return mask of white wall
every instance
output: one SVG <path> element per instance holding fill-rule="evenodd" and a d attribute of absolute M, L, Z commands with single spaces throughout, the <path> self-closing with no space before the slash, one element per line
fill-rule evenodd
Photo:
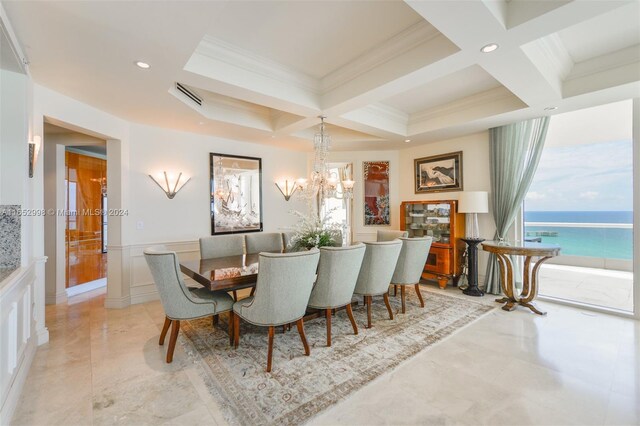
<path fill-rule="evenodd" d="M 489 168 L 489 132 L 483 132 L 462 137 L 404 149 L 399 152 L 400 184 L 400 201 L 443 200 L 458 199 L 460 191 L 433 193 L 435 194 L 416 194 L 414 182 L 414 159 L 459 151 L 463 152 L 462 166 L 463 176 L 463 189 L 471 191 L 487 191 L 491 200 L 491 194 Z M 478 218 L 481 237 L 489 240 L 493 238 L 496 229 L 490 210 L 490 214 L 479 214 Z M 486 268 L 487 257 L 484 252 L 480 251 L 479 260 L 479 271 L 480 279 L 478 283 L 482 284 Z"/>
<path fill-rule="evenodd" d="M 273 182 L 286 175 L 291 178 L 306 175 L 306 153 L 279 149 L 269 146 L 241 142 L 141 125 L 133 124 L 130 129 L 131 146 L 130 157 L 130 194 L 129 214 L 133 224 L 130 236 L 131 244 L 146 244 L 171 241 L 192 241 L 210 234 L 210 152 L 262 158 L 262 201 L 264 232 L 274 232 L 295 224 L 295 217 L 287 213 L 290 209 L 304 209 L 304 204 L 292 199 L 287 203 Z M 182 172 L 191 176 L 191 180 L 171 201 L 147 175 L 162 171 Z M 144 223 L 144 229 L 135 229 L 138 222 Z"/>
<path fill-rule="evenodd" d="M 400 190 L 401 179 L 400 174 L 400 164 L 398 151 L 392 150 L 380 151 L 355 151 L 351 152 L 347 151 L 331 151 L 329 157 L 329 162 L 339 162 L 352 163 L 353 167 L 353 178 L 356 182 L 354 186 L 353 209 L 352 223 L 353 227 L 353 241 L 375 241 L 376 237 L 376 233 L 378 229 L 399 229 L 399 215 L 401 199 Z M 389 161 L 390 218 L 391 222 L 391 226 L 364 226 L 363 161 Z M 311 154 L 310 158 L 312 162 L 313 157 Z"/>

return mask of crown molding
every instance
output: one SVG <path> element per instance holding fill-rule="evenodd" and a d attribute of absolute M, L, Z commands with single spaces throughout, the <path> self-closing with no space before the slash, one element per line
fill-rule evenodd
<path fill-rule="evenodd" d="M 485 91 L 423 111 L 409 115 L 409 126 L 414 126 L 438 117 L 474 108 L 505 99 L 515 97 L 515 95 L 505 87 L 501 86 L 496 88 Z"/>
<path fill-rule="evenodd" d="M 527 56 L 536 56 L 544 60 L 544 64 L 541 64 L 543 68 L 550 67 L 562 81 L 567 78 L 575 64 L 561 39 L 557 33 L 555 33 L 534 41 L 522 47 Z"/>
<path fill-rule="evenodd" d="M 618 68 L 634 64 L 640 63 L 640 43 L 611 53 L 610 53 L 586 60 L 575 64 L 571 72 L 566 79 L 567 81 L 579 78 L 587 77 L 591 75 Z"/>
<path fill-rule="evenodd" d="M 320 86 L 322 93 L 327 93 L 369 71 L 406 53 L 420 45 L 429 41 L 441 35 L 436 28 L 425 21 L 420 21 L 392 37 L 380 45 L 364 53 L 345 65 L 333 71 L 322 78 L 320 82 Z"/>
<path fill-rule="evenodd" d="M 249 72 L 290 85 L 296 86 L 300 89 L 311 92 L 317 95 L 320 92 L 318 80 L 308 75 L 276 62 L 260 56 L 231 44 L 206 34 L 197 47 L 194 55 L 202 55 L 215 60 L 223 62 L 231 66 L 240 68 L 247 72 Z"/>
<path fill-rule="evenodd" d="M 362 108 L 357 109 L 341 115 L 341 118 L 367 126 L 391 133 L 395 135 L 406 136 L 409 119 L 409 115 L 402 111 L 384 104 L 377 103 L 368 105 Z"/>

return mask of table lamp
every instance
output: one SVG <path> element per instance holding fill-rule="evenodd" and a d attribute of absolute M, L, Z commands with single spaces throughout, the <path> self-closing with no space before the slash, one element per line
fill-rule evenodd
<path fill-rule="evenodd" d="M 477 245 L 485 239 L 480 237 L 477 216 L 478 213 L 488 213 L 488 194 L 484 191 L 463 191 L 458 198 L 458 213 L 466 213 L 466 223 L 465 238 L 461 238 L 468 246 L 468 286 L 462 293 L 472 296 L 483 296 L 484 292 L 479 289 L 477 281 L 478 279 Z"/>
<path fill-rule="evenodd" d="M 462 191 L 458 199 L 458 213 L 466 213 L 466 226 L 465 237 L 471 239 L 478 239 L 480 238 L 477 214 L 480 213 L 488 213 L 488 193 L 484 191 Z"/>

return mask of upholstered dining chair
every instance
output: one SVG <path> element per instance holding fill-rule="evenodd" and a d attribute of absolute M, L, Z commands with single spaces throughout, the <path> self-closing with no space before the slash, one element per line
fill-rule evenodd
<path fill-rule="evenodd" d="M 355 288 L 354 294 L 363 295 L 367 309 L 367 328 L 371 328 L 371 321 L 372 297 L 382 295 L 389 314 L 390 319 L 393 320 L 393 314 L 389 303 L 388 294 L 389 287 L 403 243 L 399 240 L 383 242 L 365 242 L 366 248 L 364 257 Z"/>
<path fill-rule="evenodd" d="M 420 290 L 419 283 L 429 252 L 432 241 L 432 237 L 426 237 L 422 238 L 399 238 L 402 242 L 402 247 L 391 282 L 395 287 L 401 286 L 401 293 L 402 313 L 406 313 L 405 306 L 405 288 L 409 285 L 413 285 L 420 301 L 421 307 L 425 306 Z"/>
<path fill-rule="evenodd" d="M 199 239 L 200 255 L 201 259 L 208 259 L 242 255 L 244 254 L 245 239 L 244 235 L 220 235 L 218 236 L 214 236 L 204 237 Z M 237 301 L 237 290 L 232 290 L 233 299 Z M 217 317 L 214 318 L 214 323 L 217 323 Z"/>
<path fill-rule="evenodd" d="M 291 246 L 291 242 L 293 238 L 296 233 L 295 231 L 287 231 L 282 233 L 283 247 L 283 252 L 287 253 L 299 251 Z"/>
<path fill-rule="evenodd" d="M 311 355 L 304 331 L 303 319 L 315 279 L 316 271 L 320 255 L 318 248 L 314 248 L 308 251 L 281 254 L 262 252 L 260 256 L 258 278 L 255 295 L 234 304 L 233 309 L 235 315 L 234 332 L 234 347 L 238 348 L 240 335 L 240 318 L 255 325 L 268 327 L 268 339 L 267 372 L 271 371 L 274 334 L 275 327 L 295 322 L 303 344 L 306 356 Z"/>
<path fill-rule="evenodd" d="M 245 239 L 246 241 L 246 254 L 254 254 L 263 252 L 278 253 L 282 253 L 284 248 L 283 245 L 283 239 L 281 233 L 256 233 L 252 234 L 247 234 Z"/>
<path fill-rule="evenodd" d="M 144 249 L 144 255 L 158 290 L 165 314 L 165 320 L 158 344 L 163 346 L 165 338 L 170 326 L 172 327 L 166 358 L 166 363 L 171 363 L 179 331 L 181 320 L 191 319 L 211 316 L 224 312 L 230 312 L 231 317 L 229 333 L 232 337 L 233 299 L 225 292 L 212 292 L 203 288 L 188 288 L 183 281 L 180 270 L 178 258 L 175 252 L 167 250 L 165 246 L 157 246 Z"/>
<path fill-rule="evenodd" d="M 365 245 L 361 243 L 355 245 L 342 247 L 321 247 L 317 278 L 309 300 L 308 307 L 325 310 L 327 333 L 327 346 L 331 346 L 332 333 L 331 329 L 332 313 L 333 309 L 345 306 L 349 318 L 353 328 L 354 334 L 358 335 L 358 329 L 351 308 L 351 301 L 365 251 Z"/>
<path fill-rule="evenodd" d="M 245 239 L 244 235 L 221 235 L 215 236 L 204 237 L 199 239 L 200 253 L 200 257 L 203 259 L 217 258 L 244 254 L 244 249 Z"/>
<path fill-rule="evenodd" d="M 377 230 L 377 242 L 391 241 L 398 238 L 404 237 L 408 237 L 408 231 L 392 230 Z"/>

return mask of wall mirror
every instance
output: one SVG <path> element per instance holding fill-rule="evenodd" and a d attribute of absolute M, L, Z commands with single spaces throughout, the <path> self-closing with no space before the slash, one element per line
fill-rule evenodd
<path fill-rule="evenodd" d="M 251 232 L 258 232 L 263 230 L 262 211 L 261 158 L 238 156 L 215 153 L 210 153 L 210 202 L 212 235 Z"/>

